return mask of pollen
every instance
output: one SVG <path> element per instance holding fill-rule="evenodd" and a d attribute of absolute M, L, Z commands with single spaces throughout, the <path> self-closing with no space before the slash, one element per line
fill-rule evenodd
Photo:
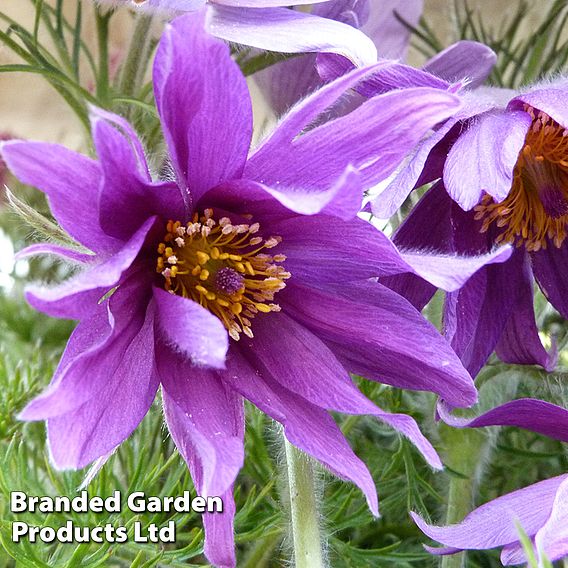
<path fill-rule="evenodd" d="M 163 239 L 157 246 L 156 272 L 163 278 L 164 288 L 171 293 L 194 300 L 221 320 L 234 340 L 238 341 L 242 333 L 253 338 L 252 321 L 257 315 L 280 311 L 280 305 L 273 303 L 275 294 L 286 286 L 285 281 L 291 276 L 281 264 L 287 259 L 283 254 L 269 255 L 265 250 L 277 247 L 282 239 L 277 236 L 261 237 L 262 231 L 259 223 L 247 224 L 237 224 L 227 217 L 216 220 L 213 209 L 206 209 L 201 216 L 197 212 L 190 222 L 185 225 L 178 221 L 168 221 Z"/>
<path fill-rule="evenodd" d="M 566 238 L 568 219 L 568 131 L 546 114 L 525 104 L 525 111 L 532 117 L 532 123 L 514 169 L 511 191 L 504 201 L 497 203 L 488 195 L 484 196 L 481 203 L 475 208 L 476 213 L 475 218 L 482 221 L 481 232 L 487 232 L 492 226 L 497 228 L 498 234 L 495 240 L 499 243 L 515 243 L 517 247 L 525 246 L 528 251 L 534 252 L 547 247 L 549 242 L 559 248 Z"/>

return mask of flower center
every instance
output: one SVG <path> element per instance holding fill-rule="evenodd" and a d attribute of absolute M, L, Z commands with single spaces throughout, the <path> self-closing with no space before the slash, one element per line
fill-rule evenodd
<path fill-rule="evenodd" d="M 259 223 L 233 225 L 229 218 L 223 217 L 216 221 L 212 209 L 206 209 L 201 217 L 197 212 L 191 221 L 184 225 L 177 221 L 168 221 L 165 235 L 157 250 L 158 254 L 156 269 L 164 278 L 164 286 L 167 291 L 198 302 L 221 320 L 234 340 L 239 340 L 241 332 L 252 338 L 251 320 L 258 314 L 280 311 L 280 306 L 272 302 L 276 293 L 285 287 L 285 280 L 291 276 L 280 264 L 287 259 L 284 255 L 269 255 L 265 251 L 279 245 L 280 237 L 265 238 L 256 235 L 260 230 Z"/>
<path fill-rule="evenodd" d="M 568 131 L 546 114 L 525 104 L 525 109 L 533 119 L 522 150 L 517 161 L 513 174 L 513 181 L 510 193 L 502 203 L 495 203 L 489 195 L 484 196 L 481 203 L 475 208 L 477 220 L 483 219 L 481 232 L 486 232 L 493 223 L 502 230 L 496 239 L 497 243 L 516 242 L 518 247 L 524 244 L 528 251 L 537 251 L 547 246 L 547 240 L 553 242 L 556 247 L 560 247 L 565 239 L 568 220 Z"/>

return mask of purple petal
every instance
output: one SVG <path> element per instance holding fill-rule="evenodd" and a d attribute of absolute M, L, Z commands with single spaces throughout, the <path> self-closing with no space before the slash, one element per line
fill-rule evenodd
<path fill-rule="evenodd" d="M 535 537 L 535 543 L 538 551 L 544 553 L 549 561 L 555 561 L 568 555 L 568 482 L 566 479 L 558 488 L 550 516 L 546 523 L 537 533 Z"/>
<path fill-rule="evenodd" d="M 505 566 L 521 564 L 528 561 L 527 560 L 522 543 L 517 543 L 515 544 L 511 544 L 506 546 L 502 549 L 500 557 L 501 563 Z"/>
<path fill-rule="evenodd" d="M 356 88 L 357 92 L 366 97 L 371 97 L 391 91 L 404 88 L 429 87 L 445 91 L 450 89 L 450 84 L 434 75 L 407 65 L 388 61 L 388 64 L 380 68 Z M 319 76 L 328 82 L 345 74 L 354 68 L 353 64 L 343 57 L 338 55 L 322 53 L 317 56 L 317 65 Z"/>
<path fill-rule="evenodd" d="M 537 364 L 550 372 L 555 368 L 558 358 L 558 353 L 554 346 L 549 354 L 541 343 L 536 323 L 533 302 L 533 280 L 527 255 L 525 255 L 523 270 L 516 283 L 517 289 L 517 303 L 510 316 L 495 348 L 496 353 L 501 360 L 508 363 L 530 365 Z"/>
<path fill-rule="evenodd" d="M 142 179 L 149 181 L 151 177 L 150 171 L 147 163 L 143 145 L 129 122 L 122 117 L 116 114 L 94 106 L 89 106 L 92 127 L 95 127 L 102 121 L 110 125 L 114 126 L 116 130 L 122 133 L 122 140 L 119 140 L 114 133 L 111 133 L 116 140 L 114 143 L 119 147 L 120 152 L 124 152 L 123 146 L 128 145 L 132 154 L 132 158 L 128 157 L 129 162 L 135 162 L 138 171 Z M 99 141 L 104 143 L 104 140 Z"/>
<path fill-rule="evenodd" d="M 227 360 L 227 370 L 220 375 L 224 381 L 267 414 L 283 425 L 286 436 L 290 442 L 321 462 L 337 476 L 355 483 L 366 495 L 368 505 L 374 514 L 378 515 L 378 506 L 376 492 L 373 480 L 364 463 L 354 454 L 345 438 L 330 415 L 325 411 L 283 387 L 268 374 L 258 368 L 254 368 L 238 350 L 230 350 Z"/>
<path fill-rule="evenodd" d="M 208 560 L 215 566 L 222 568 L 236 568 L 234 520 L 236 509 L 233 493 L 233 488 L 232 488 L 220 496 L 224 505 L 223 513 L 203 513 L 203 520 L 205 536 L 204 553 Z"/>
<path fill-rule="evenodd" d="M 546 522 L 552 509 L 556 493 L 561 484 L 568 476 L 564 475 L 543 481 L 500 497 L 483 505 L 467 515 L 461 523 L 445 527 L 440 527 L 429 525 L 416 513 L 410 513 L 413 519 L 421 530 L 429 537 L 447 546 L 462 550 L 469 549 L 487 549 L 519 542 L 519 536 L 516 522 L 519 522 L 523 529 L 529 536 L 533 536 Z"/>
<path fill-rule="evenodd" d="M 94 143 L 98 153 L 103 176 L 100 195 L 100 223 L 106 233 L 122 240 L 128 239 L 149 216 L 158 215 L 163 219 L 184 219 L 185 215 L 183 199 L 177 186 L 169 182 L 152 183 L 140 141 L 127 122 L 114 114 L 98 111 L 91 120 Z"/>
<path fill-rule="evenodd" d="M 117 285 L 123 275 L 131 268 L 155 222 L 155 218 L 150 218 L 146 222 L 118 252 L 105 261 L 93 266 L 74 277 L 53 288 L 30 286 L 26 289 L 26 299 L 34 308 L 53 317 L 69 319 L 80 319 L 89 313 L 100 299 L 111 289 Z"/>
<path fill-rule="evenodd" d="M 438 129 L 419 144 L 412 155 L 399 172 L 389 184 L 371 203 L 371 209 L 374 215 L 383 219 L 388 219 L 398 210 L 410 193 L 412 189 L 433 181 L 437 178 L 442 176 L 444 164 L 450 147 L 449 142 L 452 138 L 448 134 L 459 121 L 450 118 Z"/>
<path fill-rule="evenodd" d="M 63 258 L 69 262 L 84 264 L 92 262 L 96 257 L 94 254 L 83 253 L 57 245 L 46 243 L 36 243 L 38 244 L 31 245 L 20 251 L 15 255 L 15 259 L 19 260 L 39 255 L 54 255 Z"/>
<path fill-rule="evenodd" d="M 423 9 L 423 0 L 384 0 L 379 4 L 369 0 L 367 1 L 369 13 L 368 17 L 361 27 L 362 31 L 374 41 L 381 57 L 393 59 L 404 59 L 409 45 L 410 31 L 409 26 L 417 26 Z M 355 2 L 356 7 L 362 2 Z M 407 24 L 403 25 L 401 20 Z"/>
<path fill-rule="evenodd" d="M 545 113 L 565 128 L 568 128 L 568 114 L 566 109 L 568 108 L 568 95 L 566 89 L 550 88 L 548 89 L 537 89 L 513 98 L 508 105 L 508 109 L 523 111 L 525 104 Z"/>
<path fill-rule="evenodd" d="M 471 375 L 475 377 L 495 348 L 515 309 L 519 309 L 519 302 L 528 299 L 521 296 L 525 286 L 531 286 L 528 282 L 522 282 L 528 276 L 525 270 L 525 252 L 518 248 L 507 263 L 489 266 L 476 274 L 459 290 L 446 296 L 444 311 L 444 319 L 445 335 Z M 520 306 L 522 311 L 526 313 L 527 308 Z"/>
<path fill-rule="evenodd" d="M 535 277 L 541 289 L 549 301 L 560 313 L 564 318 L 568 319 L 568 279 L 566 276 L 566 270 L 568 266 L 568 241 L 565 241 L 560 248 L 556 247 L 552 242 L 548 242 L 547 248 L 540 250 L 536 253 L 531 254 L 531 261 Z"/>
<path fill-rule="evenodd" d="M 498 202 L 506 198 L 511 188 L 514 168 L 531 124 L 531 117 L 524 111 L 493 110 L 470 120 L 467 130 L 461 134 L 451 149 L 444 168 L 443 178 L 449 194 L 465 210 L 469 210 L 479 203 L 484 191 L 493 197 Z"/>
<path fill-rule="evenodd" d="M 316 70 L 316 54 L 305 54 L 283 61 L 255 74 L 255 78 L 276 114 L 281 115 L 298 101 L 316 89 L 322 82 Z M 359 28 L 368 19 L 369 5 L 368 0 L 330 0 L 313 6 L 311 14 L 331 19 Z M 382 10 L 375 11 L 383 16 Z"/>
<path fill-rule="evenodd" d="M 358 171 L 348 165 L 342 175 L 329 187 L 314 187 L 309 185 L 305 187 L 300 184 L 287 186 L 280 184 L 276 184 L 272 187 L 247 180 L 237 180 L 228 184 L 226 189 L 240 198 L 256 202 L 256 208 L 272 197 L 286 209 L 301 215 L 313 215 L 321 213 L 347 221 L 353 219 L 361 209 L 363 198 L 363 189 Z M 267 208 L 274 210 L 274 205 Z M 218 189 L 214 194 L 219 194 Z"/>
<path fill-rule="evenodd" d="M 174 15 L 178 13 L 189 12 L 196 11 L 205 4 L 206 0 L 144 0 L 135 2 L 135 0 L 97 0 L 102 4 L 106 4 L 111 6 L 122 5 L 126 5 L 134 7 L 138 10 L 152 12 L 162 12 L 166 15 Z"/>
<path fill-rule="evenodd" d="M 465 228 L 460 222 L 454 223 L 454 214 L 458 212 L 458 220 L 467 215 L 455 203 L 448 195 L 440 181 L 422 196 L 393 236 L 393 241 L 398 248 L 405 249 L 422 249 L 449 254 L 463 252 L 456 241 L 456 235 L 466 234 L 469 227 Z M 420 312 L 436 292 L 436 287 L 414 274 L 408 273 L 381 278 L 380 282 L 404 297 L 414 305 Z M 486 247 L 473 252 L 468 246 L 467 253 L 471 254 L 487 252 L 490 248 Z M 459 231 L 453 232 L 453 226 L 459 227 Z"/>
<path fill-rule="evenodd" d="M 210 4 L 208 8 L 207 29 L 213 35 L 227 41 L 244 44 L 265 50 L 288 53 L 323 52 L 337 53 L 346 57 L 357 65 L 368 65 L 376 62 L 377 52 L 373 42 L 363 33 L 351 26 L 332 20 L 297 11 L 280 8 L 267 8 L 262 10 Z"/>
<path fill-rule="evenodd" d="M 330 0 L 211 0 L 216 4 L 238 7 L 265 8 L 266 7 L 289 7 L 297 5 L 314 4 L 321 2 L 327 2 Z"/>
<path fill-rule="evenodd" d="M 134 279 L 121 285 L 105 304 L 95 305 L 87 318 L 81 321 L 71 336 L 50 385 L 43 393 L 28 404 L 18 417 L 23 420 L 41 420 L 61 415 L 75 410 L 91 399 L 100 396 L 108 386 L 113 374 L 120 365 L 125 353 L 140 331 L 144 322 L 146 308 L 149 298 L 149 290 Z"/>
<path fill-rule="evenodd" d="M 349 414 L 364 414 L 371 415 L 386 423 L 407 437 L 416 445 L 430 465 L 438 469 L 442 469 L 442 464 L 436 452 L 428 440 L 421 433 L 414 419 L 404 414 L 391 414 L 380 409 L 362 394 L 353 383 L 344 367 L 338 362 L 333 353 L 318 337 L 284 313 L 280 313 L 255 321 L 255 337 L 250 346 L 252 355 L 257 363 L 257 367 L 273 377 L 280 385 L 319 407 Z M 278 341 L 274 340 L 276 329 L 278 334 Z"/>
<path fill-rule="evenodd" d="M 277 116 L 281 116 L 297 102 L 316 89 L 322 82 L 316 70 L 316 54 L 306 54 L 293 57 L 275 64 L 254 74 L 254 78 L 270 106 Z"/>
<path fill-rule="evenodd" d="M 157 357 L 168 426 L 179 451 L 190 467 L 198 494 L 205 497 L 209 496 L 220 495 L 231 489 L 237 475 L 243 464 L 244 456 L 244 409 L 241 397 L 219 380 L 214 371 L 197 368 L 179 355 L 162 346 Z"/>
<path fill-rule="evenodd" d="M 345 116 L 333 120 L 293 138 L 285 140 L 279 131 L 290 132 L 285 120 L 277 131 L 248 162 L 245 176 L 270 186 L 277 184 L 287 186 L 300 185 L 318 187 L 325 187 L 337 181 L 343 174 L 347 166 L 351 165 L 358 169 L 365 189 L 383 180 L 393 172 L 411 148 L 417 144 L 427 130 L 448 117 L 459 108 L 460 102 L 455 96 L 436 89 L 419 88 L 397 91 L 374 97 Z M 319 95 L 314 95 L 306 100 L 315 99 L 314 105 L 320 108 Z M 329 85 L 344 84 L 345 78 L 341 79 Z"/>
<path fill-rule="evenodd" d="M 48 420 L 47 427 L 49 448 L 52 461 L 58 469 L 79 469 L 110 452 L 126 439 L 143 419 L 154 400 L 158 385 L 158 379 L 154 359 L 154 313 L 150 305 L 143 325 L 123 354 L 118 366 L 112 371 L 107 384 L 97 395 L 75 410 Z"/>
<path fill-rule="evenodd" d="M 103 253 L 115 250 L 121 243 L 105 233 L 99 224 L 99 185 L 101 178 L 101 172 L 98 163 L 84 156 L 57 145 L 37 142 L 12 141 L 0 143 L 0 153 L 11 171 L 21 182 L 35 187 L 47 195 L 52 212 L 63 229 L 84 246 L 98 253 Z"/>
<path fill-rule="evenodd" d="M 252 114 L 250 98 L 246 82 L 238 67 L 231 58 L 228 46 L 208 35 L 203 28 L 203 14 L 189 14 L 177 19 L 166 28 L 159 45 L 154 66 L 154 85 L 156 101 L 177 179 L 189 206 L 191 198 L 195 202 L 204 193 L 225 180 L 240 177 L 249 149 L 252 133 Z"/>
<path fill-rule="evenodd" d="M 467 87 L 473 89 L 483 84 L 490 74 L 497 59 L 495 52 L 485 45 L 474 41 L 463 40 L 457 42 L 445 49 L 429 60 L 422 69 L 452 83 L 462 79 L 468 79 Z"/>
<path fill-rule="evenodd" d="M 486 254 L 468 257 L 460 256 L 446 256 L 418 251 L 403 251 L 401 254 L 404 260 L 410 267 L 411 271 L 437 287 L 449 292 L 459 290 L 469 278 L 482 268 L 489 265 L 499 265 L 505 263 L 511 256 L 513 249 L 509 246 L 503 246 Z"/>
<path fill-rule="evenodd" d="M 286 268 L 298 279 L 323 287 L 327 284 L 347 282 L 404 273 L 416 274 L 438 287 L 448 291 L 459 289 L 478 270 L 488 264 L 501 263 L 508 259 L 512 251 L 510 245 L 486 254 L 468 257 L 417 251 L 400 252 L 386 236 L 366 221 L 355 219 L 348 224 L 325 216 L 316 216 L 311 218 L 296 217 L 273 223 L 273 231 L 283 237 L 278 250 L 287 256 Z M 330 265 L 334 267 L 333 271 L 329 270 Z M 320 278 L 325 273 L 325 279 Z"/>
<path fill-rule="evenodd" d="M 477 394 L 472 380 L 448 344 L 431 324 L 424 319 L 409 303 L 393 292 L 377 283 L 346 284 L 335 293 L 325 292 L 291 284 L 282 294 L 284 311 L 325 341 L 349 370 L 363 376 L 401 388 L 431 391 L 452 399 L 457 406 L 469 406 L 477 400 Z"/>
<path fill-rule="evenodd" d="M 224 368 L 225 357 L 228 349 L 228 334 L 220 319 L 194 301 L 174 294 L 169 293 L 162 289 L 154 287 L 153 292 L 156 303 L 157 313 L 157 322 L 162 336 L 171 347 L 190 359 L 194 365 L 211 367 L 220 369 Z"/>
<path fill-rule="evenodd" d="M 438 409 L 441 418 L 447 423 L 454 427 L 461 428 L 477 428 L 491 426 L 513 426 L 541 434 L 568 443 L 568 410 L 544 401 L 535 399 L 519 399 L 504 404 L 492 409 L 473 419 L 457 417 L 452 415 L 449 407 L 443 403 L 439 404 Z"/>

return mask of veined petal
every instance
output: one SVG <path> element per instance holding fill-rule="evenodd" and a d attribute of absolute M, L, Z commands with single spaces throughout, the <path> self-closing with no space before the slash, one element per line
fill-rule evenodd
<path fill-rule="evenodd" d="M 147 165 L 141 142 L 125 120 L 111 113 L 95 109 L 91 120 L 94 143 L 99 156 L 102 173 L 100 196 L 100 223 L 106 233 L 121 240 L 127 240 L 148 217 L 158 215 L 163 219 L 180 219 L 185 217 L 184 202 L 178 188 L 174 183 L 163 182 L 153 183 Z"/>
<path fill-rule="evenodd" d="M 82 155 L 55 144 L 12 140 L 0 143 L 0 152 L 8 167 L 21 182 L 35 187 L 47 195 L 51 209 L 61 227 L 81 244 L 97 253 L 107 253 L 119 247 L 121 243 L 105 233 L 99 223 L 99 186 L 101 179 L 101 171 L 98 163 Z"/>
<path fill-rule="evenodd" d="M 225 357 L 228 349 L 228 334 L 220 319 L 191 299 L 171 294 L 162 289 L 154 287 L 153 292 L 156 303 L 157 315 L 157 322 L 163 335 L 173 350 L 177 350 L 190 360 L 194 365 L 211 367 L 219 369 L 224 368 Z"/>
<path fill-rule="evenodd" d="M 541 289 L 551 304 L 560 312 L 563 317 L 568 319 L 568 279 L 566 276 L 566 272 L 568 265 L 568 242 L 564 242 L 561 247 L 556 247 L 553 243 L 549 242 L 547 248 L 531 254 L 530 257 L 535 277 Z"/>
<path fill-rule="evenodd" d="M 52 255 L 60 257 L 69 262 L 73 262 L 81 264 L 88 264 L 97 258 L 94 254 L 84 253 L 78 251 L 57 245 L 48 243 L 37 243 L 24 248 L 15 255 L 15 259 L 19 260 L 39 255 Z"/>
<path fill-rule="evenodd" d="M 203 517 L 204 533 L 205 531 L 204 553 L 207 558 L 214 566 L 218 566 L 222 568 L 236 568 L 234 520 L 236 509 L 233 493 L 233 487 L 232 487 L 220 496 L 224 505 L 223 513 L 204 513 Z"/>
<path fill-rule="evenodd" d="M 345 116 L 325 123 L 302 134 L 294 133 L 292 138 L 286 140 L 279 134 L 273 135 L 249 161 L 245 170 L 245 176 L 270 186 L 278 185 L 293 186 L 301 183 L 305 186 L 326 187 L 338 180 L 349 164 L 359 171 L 365 189 L 372 187 L 389 176 L 408 153 L 420 140 L 426 131 L 453 114 L 462 103 L 453 95 L 437 89 L 417 88 L 392 92 L 372 98 Z M 306 105 L 311 98 L 319 108 L 319 94 L 314 94 L 301 104 Z M 285 119 L 278 129 L 290 132 Z M 345 79 L 340 77 L 333 85 L 338 82 L 343 84 Z"/>
<path fill-rule="evenodd" d="M 128 349 L 139 333 L 144 323 L 146 308 L 150 298 L 149 287 L 134 278 L 120 286 L 104 304 L 93 306 L 92 311 L 77 327 L 72 334 L 49 386 L 43 393 L 30 402 L 18 417 L 23 420 L 42 420 L 64 414 L 77 409 L 92 398 L 99 396 L 107 387 Z"/>
<path fill-rule="evenodd" d="M 241 397 L 221 381 L 214 371 L 195 367 L 190 361 L 161 345 L 157 358 L 158 368 L 162 383 L 162 389 L 168 427 L 179 451 L 190 467 L 198 493 L 204 497 L 220 495 L 231 489 L 244 460 L 244 409 Z"/>
<path fill-rule="evenodd" d="M 339 477 L 353 482 L 364 492 L 370 509 L 377 516 L 378 506 L 376 491 L 373 480 L 365 464 L 354 454 L 345 438 L 330 415 L 325 411 L 283 387 L 269 375 L 256 368 L 247 361 L 246 348 L 242 348 L 243 355 L 238 349 L 232 349 L 227 356 L 227 370 L 220 374 L 225 382 L 267 414 L 284 426 L 285 434 L 289 441 L 322 463 Z"/>
<path fill-rule="evenodd" d="M 444 311 L 444 334 L 472 376 L 477 375 L 497 345 L 509 321 L 522 298 L 520 294 L 523 289 L 522 279 L 527 277 L 523 267 L 525 254 L 522 250 L 517 249 L 511 258 L 505 263 L 491 265 L 475 274 L 462 288 L 446 296 Z"/>
<path fill-rule="evenodd" d="M 549 518 L 558 489 L 568 476 L 562 475 L 535 484 L 500 497 L 483 505 L 467 515 L 461 523 L 445 527 L 439 527 L 427 524 L 417 513 L 410 513 L 413 519 L 421 530 L 429 537 L 457 550 L 474 549 L 487 549 L 519 542 L 517 521 L 529 536 L 534 536 Z"/>
<path fill-rule="evenodd" d="M 436 452 L 428 440 L 422 434 L 413 418 L 404 414 L 393 414 L 383 411 L 361 393 L 353 383 L 346 370 L 338 361 L 331 350 L 315 335 L 284 312 L 255 322 L 255 338 L 250 343 L 250 353 L 264 374 L 269 374 L 283 387 L 322 408 L 350 414 L 365 414 L 373 416 L 386 423 L 410 439 L 421 452 L 430 465 L 438 469 L 442 469 L 442 464 Z M 274 340 L 276 329 L 279 337 L 278 341 Z"/>
<path fill-rule="evenodd" d="M 449 83 L 425 71 L 400 63 L 388 61 L 388 64 L 378 70 L 356 88 L 357 92 L 366 97 L 371 97 L 394 90 L 419 87 L 430 87 L 444 91 L 452 88 Z M 338 78 L 354 68 L 353 64 L 345 58 L 335 54 L 322 53 L 317 56 L 317 65 L 319 76 L 328 81 Z"/>
<path fill-rule="evenodd" d="M 297 11 L 280 8 L 270 8 L 260 9 L 209 4 L 207 14 L 207 29 L 213 35 L 227 41 L 244 44 L 265 50 L 289 53 L 322 52 L 338 53 L 345 56 L 357 65 L 368 65 L 376 62 L 377 52 L 373 42 L 363 33 L 351 26 L 332 20 Z"/>
<path fill-rule="evenodd" d="M 485 254 L 474 256 L 466 256 L 410 250 L 401 252 L 384 234 L 369 223 L 360 219 L 354 219 L 348 223 L 322 215 L 309 218 L 295 217 L 275 222 L 273 230 L 284 238 L 278 249 L 287 256 L 286 267 L 295 277 L 318 287 L 329 285 L 405 273 L 415 274 L 432 284 L 447 291 L 457 290 L 477 271 L 487 265 L 503 263 L 510 257 L 512 250 L 509 245 Z"/>
<path fill-rule="evenodd" d="M 529 263 L 528 255 L 524 255 L 524 265 L 515 284 L 517 288 L 517 303 L 510 316 L 495 348 L 496 353 L 501 360 L 508 363 L 529 365 L 537 364 L 550 372 L 555 368 L 558 358 L 556 346 L 554 344 L 549 354 L 542 344 L 535 319 L 533 280 Z"/>
<path fill-rule="evenodd" d="M 395 293 L 377 283 L 351 283 L 338 288 L 333 292 L 317 290 L 293 283 L 281 293 L 284 311 L 325 341 L 349 371 L 361 374 L 367 378 L 402 388 L 431 391 L 452 399 L 457 406 L 469 406 L 477 400 L 477 394 L 472 380 L 448 344 L 435 328 L 428 322 L 407 302 Z"/>
<path fill-rule="evenodd" d="M 528 113 L 521 111 L 492 110 L 469 120 L 467 130 L 460 135 L 450 150 L 444 168 L 443 179 L 448 192 L 457 203 L 465 210 L 469 210 L 479 203 L 484 191 L 499 202 L 506 198 L 510 191 L 513 179 L 513 171 L 532 121 Z"/>
<path fill-rule="evenodd" d="M 291 58 L 271 66 L 255 75 L 255 80 L 267 97 L 272 108 L 279 117 L 294 104 L 321 85 L 322 81 L 316 69 L 316 53 L 310 53 Z M 369 20 L 370 7 L 368 0 L 331 0 L 314 5 L 311 10 L 312 15 L 331 19 L 351 26 L 358 29 Z M 380 31 L 384 29 L 389 41 L 392 34 L 394 40 L 393 45 L 385 45 L 386 36 L 379 37 L 379 42 L 382 52 L 386 46 L 387 53 L 392 48 L 396 51 L 396 40 L 404 39 L 408 32 L 395 18 L 393 13 L 386 15 L 382 8 L 371 12 L 381 22 L 372 22 L 378 24 Z M 403 9 L 407 2 L 398 2 L 397 9 Z M 381 54 L 386 57 L 390 57 L 386 52 Z M 397 54 L 392 57 L 401 56 Z"/>
<path fill-rule="evenodd" d="M 423 9 L 423 0 L 384 0 L 379 4 L 370 0 L 363 2 L 354 2 L 361 24 L 361 30 L 373 40 L 381 57 L 395 59 L 404 59 L 409 46 L 410 30 L 409 26 L 417 26 Z M 361 15 L 362 8 L 358 4 L 367 4 L 368 16 L 362 20 Z"/>
<path fill-rule="evenodd" d="M 554 120 L 565 128 L 568 128 L 568 114 L 567 110 L 568 101 L 568 97 L 566 89 L 552 88 L 547 88 L 543 89 L 536 89 L 513 98 L 508 105 L 508 110 L 524 110 L 524 105 L 528 105 L 547 114 Z"/>
<path fill-rule="evenodd" d="M 546 523 L 537 533 L 534 540 L 539 555 L 544 554 L 548 560 L 555 561 L 568 555 L 568 508 L 566 505 L 568 502 L 568 480 L 564 480 L 561 484 L 557 491 L 550 516 Z"/>
<path fill-rule="evenodd" d="M 497 60 L 497 56 L 494 51 L 482 43 L 467 40 L 463 40 L 455 43 L 445 49 L 429 60 L 422 69 L 450 82 L 455 82 L 462 79 L 466 79 L 468 88 L 475 88 L 481 85 L 489 76 Z"/>
<path fill-rule="evenodd" d="M 36 309 L 53 317 L 69 319 L 80 319 L 89 314 L 98 301 L 108 292 L 117 285 L 124 274 L 131 268 L 157 218 L 153 217 L 147 220 L 125 245 L 119 251 L 104 262 L 91 266 L 86 270 L 57 286 L 52 288 L 36 286 L 29 286 L 26 290 L 26 299 Z"/>
<path fill-rule="evenodd" d="M 288 7 L 298 5 L 312 4 L 329 2 L 329 0 L 209 0 L 215 4 L 219 4 L 228 6 L 241 7 L 261 8 L 274 7 Z"/>
<path fill-rule="evenodd" d="M 154 358 L 154 308 L 150 305 L 146 313 L 146 318 L 140 330 L 125 351 L 118 365 L 112 373 L 105 388 L 77 409 L 47 420 L 48 442 L 52 461 L 58 469 L 79 469 L 109 453 L 127 438 L 143 419 L 154 400 L 158 385 L 158 380 Z"/>
<path fill-rule="evenodd" d="M 409 272 L 416 274 L 437 287 L 450 292 L 459 290 L 472 275 L 485 266 L 505 263 L 511 256 L 513 249 L 507 245 L 485 254 L 471 257 L 434 254 L 418 251 L 403 251 L 401 255 L 410 268 Z"/>
<path fill-rule="evenodd" d="M 400 207 L 414 188 L 433 181 L 437 178 L 442 176 L 443 169 L 449 147 L 441 148 L 441 152 L 436 152 L 438 145 L 442 146 L 444 140 L 454 126 L 458 123 L 457 119 L 450 118 L 434 132 L 428 135 L 416 148 L 413 153 L 403 165 L 392 181 L 391 180 L 387 186 L 371 203 L 371 209 L 374 215 L 382 219 L 389 219 Z"/>
<path fill-rule="evenodd" d="M 321 213 L 347 221 L 353 219 L 361 209 L 363 198 L 363 188 L 358 171 L 348 165 L 346 169 L 331 187 L 324 188 L 309 186 L 302 186 L 300 181 L 295 185 L 288 186 L 280 184 L 269 186 L 260 183 L 247 180 L 236 180 L 227 184 L 225 188 L 217 188 L 212 194 L 218 198 L 219 190 L 233 193 L 235 198 L 249 202 L 258 208 L 267 205 L 266 209 L 272 209 L 275 213 L 278 208 L 265 203 L 274 199 L 287 210 L 302 215 L 315 215 Z"/>
<path fill-rule="evenodd" d="M 205 192 L 226 180 L 240 177 L 249 149 L 252 133 L 252 112 L 249 92 L 244 78 L 237 65 L 231 58 L 228 46 L 207 34 L 203 28 L 203 13 L 182 16 L 166 27 L 157 52 L 154 67 L 154 87 L 157 107 L 160 114 L 166 140 L 178 182 L 189 210 L 190 201 L 194 204 Z"/>
<path fill-rule="evenodd" d="M 474 418 L 465 418 L 453 416 L 450 407 L 443 402 L 438 405 L 438 411 L 442 419 L 451 426 L 459 428 L 477 428 L 491 426 L 513 426 L 541 434 L 568 443 L 568 410 L 559 406 L 541 400 L 525 398 L 512 401 L 494 408 Z"/>

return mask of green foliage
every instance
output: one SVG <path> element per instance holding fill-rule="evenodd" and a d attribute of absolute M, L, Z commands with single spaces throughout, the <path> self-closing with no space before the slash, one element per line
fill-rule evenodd
<path fill-rule="evenodd" d="M 473 8 L 467 1 L 453 0 L 454 4 L 453 14 L 455 23 L 453 37 L 457 39 L 465 39 L 478 41 L 491 47 L 498 56 L 498 61 L 489 79 L 489 83 L 501 87 L 516 88 L 565 71 L 568 60 L 568 38 L 565 33 L 568 20 L 568 5 L 565 0 L 556 0 L 545 3 L 536 3 L 525 0 L 518 0 L 507 6 L 507 16 L 497 26 L 486 18 L 482 12 Z M 447 42 L 439 36 L 432 25 L 423 17 L 418 28 L 411 28 L 414 33 L 414 46 L 427 57 L 431 57 L 447 46 Z M 541 12 L 539 25 L 528 33 L 523 26 L 529 13 L 537 11 Z"/>

